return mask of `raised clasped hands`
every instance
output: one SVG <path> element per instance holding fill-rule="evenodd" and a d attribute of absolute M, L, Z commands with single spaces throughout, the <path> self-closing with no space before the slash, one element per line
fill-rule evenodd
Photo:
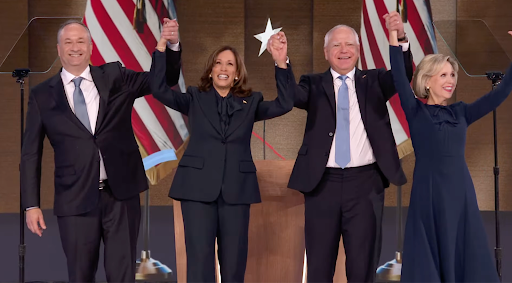
<path fill-rule="evenodd" d="M 398 38 L 402 38 L 405 37 L 404 27 L 399 13 L 395 11 L 393 11 L 389 13 L 384 15 L 383 17 L 386 23 L 386 26 L 389 32 L 389 44 L 394 46 L 398 46 Z"/>
<path fill-rule="evenodd" d="M 396 30 L 398 38 L 402 38 L 405 37 L 404 25 L 402 21 L 401 16 L 398 12 L 394 11 L 390 12 L 390 13 L 383 15 L 383 17 L 386 22 L 386 27 L 391 31 Z"/>
<path fill-rule="evenodd" d="M 279 32 L 271 36 L 267 44 L 267 51 L 271 54 L 273 59 L 280 68 L 287 69 L 287 40 L 284 32 Z"/>
<path fill-rule="evenodd" d="M 159 48 L 163 43 L 164 47 L 169 41 L 172 44 L 177 44 L 179 41 L 179 25 L 177 21 L 178 20 L 171 20 L 167 18 L 164 18 L 163 21 L 161 36 L 159 43 Z"/>

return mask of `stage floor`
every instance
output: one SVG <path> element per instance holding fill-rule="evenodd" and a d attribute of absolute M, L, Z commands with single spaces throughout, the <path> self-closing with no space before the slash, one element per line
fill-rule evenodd
<path fill-rule="evenodd" d="M 44 216 L 48 227 L 41 239 L 27 230 L 26 239 L 27 248 L 26 257 L 26 281 L 67 281 L 65 258 L 60 243 L 56 219 L 53 215 L 51 210 L 44 210 Z M 171 206 L 151 207 L 150 234 L 150 243 L 151 257 L 161 262 L 167 266 L 176 274 L 176 263 L 174 245 L 173 212 Z M 0 214 L 0 250 L 2 254 L 0 258 L 0 282 L 18 282 L 18 264 L 19 218 L 18 214 Z M 503 282 L 512 282 L 512 212 L 507 212 L 500 213 L 501 225 L 501 241 L 503 253 L 502 265 L 503 275 Z M 380 263 L 381 265 L 388 261 L 393 259 L 396 247 L 396 208 L 386 207 L 384 211 L 383 230 L 383 245 Z M 494 212 L 485 210 L 482 214 L 488 236 L 490 249 L 494 249 L 495 243 Z M 105 275 L 103 265 L 103 258 L 101 255 L 97 276 L 99 282 L 105 281 Z M 138 243 L 138 254 L 142 249 L 142 234 Z M 406 209 L 404 209 L 404 222 L 405 224 Z"/>

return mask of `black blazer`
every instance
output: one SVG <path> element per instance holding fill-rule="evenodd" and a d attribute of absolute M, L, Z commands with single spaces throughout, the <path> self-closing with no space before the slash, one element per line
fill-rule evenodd
<path fill-rule="evenodd" d="M 288 187 L 303 192 L 310 192 L 317 186 L 321 179 L 327 163 L 336 127 L 336 108 L 333 78 L 329 68 L 325 73 L 305 75 L 302 76 L 299 83 L 296 87 L 295 106 L 308 112 L 304 138 L 295 163 L 289 182 Z M 383 69 L 363 70 L 356 69 L 355 78 L 355 86 L 362 119 L 378 165 L 383 175 L 384 187 L 388 187 L 390 182 L 396 185 L 404 185 L 407 181 L 405 175 L 400 164 L 386 103 L 396 92 L 391 72 Z M 412 56 L 410 49 L 403 54 L 409 82 L 412 78 Z"/>
<path fill-rule="evenodd" d="M 100 160 L 98 150 L 101 151 L 110 187 L 114 196 L 118 199 L 126 199 L 137 195 L 148 188 L 147 180 L 137 143 L 134 137 L 131 122 L 131 116 L 134 100 L 139 97 L 150 94 L 149 72 L 135 72 L 122 67 L 119 61 L 98 66 L 90 66 L 92 77 L 100 96 L 99 111 L 94 136 L 87 130 L 71 110 L 65 92 L 60 72 L 32 89 L 29 98 L 25 131 L 21 159 L 21 196 L 23 208 L 40 206 L 41 159 L 43 150 L 43 140 L 47 136 L 54 150 L 55 172 L 55 191 L 54 214 L 58 216 L 78 215 L 93 210 L 99 199 Z M 178 82 L 180 70 L 180 52 L 168 51 L 169 57 L 167 78 L 170 85 L 174 85 Z"/>
<path fill-rule="evenodd" d="M 221 134 L 220 119 L 217 108 L 216 94 L 213 86 L 209 92 L 200 92 L 197 87 L 189 87 L 186 94 L 174 91 L 166 85 L 163 76 L 165 65 L 160 63 L 164 60 L 165 54 L 155 50 L 151 72 L 151 84 L 154 97 L 167 106 L 188 116 L 190 137 L 189 144 L 178 166 L 169 194 L 171 198 L 179 200 L 189 200 L 207 202 L 215 201 L 221 193 L 225 201 L 231 204 L 247 204 L 256 203 L 261 201 L 255 166 L 253 162 L 250 145 L 251 136 L 254 122 L 280 116 L 290 111 L 293 107 L 293 101 L 295 85 L 294 75 L 289 64 L 287 69 L 275 68 L 275 73 L 278 95 L 274 101 L 263 101 L 262 93 L 254 92 L 248 97 L 242 98 L 234 96 L 235 101 L 242 109 L 234 112 L 225 136 Z"/>

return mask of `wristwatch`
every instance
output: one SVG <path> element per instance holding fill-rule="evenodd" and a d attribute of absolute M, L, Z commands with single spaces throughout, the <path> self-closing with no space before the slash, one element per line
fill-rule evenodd
<path fill-rule="evenodd" d="M 404 36 L 400 38 L 398 38 L 396 39 L 400 42 L 401 41 L 406 41 L 407 39 L 406 33 L 404 33 Z"/>

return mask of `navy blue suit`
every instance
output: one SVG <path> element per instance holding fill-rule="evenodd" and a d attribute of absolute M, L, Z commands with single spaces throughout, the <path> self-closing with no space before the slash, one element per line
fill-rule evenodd
<path fill-rule="evenodd" d="M 363 123 L 376 160 L 374 164 L 344 169 L 338 168 L 326 168 L 336 128 L 336 101 L 332 74 L 329 69 L 325 73 L 303 75 L 295 89 L 295 107 L 306 110 L 307 118 L 304 137 L 288 184 L 289 188 L 303 192 L 305 197 L 305 228 L 306 250 L 308 261 L 308 282 L 332 282 L 335 270 L 340 236 L 342 236 L 346 255 L 346 269 L 349 282 L 372 282 L 380 255 L 381 237 L 381 224 L 384 199 L 384 190 L 389 184 L 402 185 L 407 181 L 399 160 L 386 103 L 396 93 L 391 72 L 383 69 L 363 70 L 356 69 L 354 77 L 356 94 Z M 412 56 L 409 49 L 403 55 L 409 80 L 412 78 Z"/>
<path fill-rule="evenodd" d="M 218 103 L 222 100 L 213 87 L 204 93 L 196 87 L 189 87 L 185 93 L 174 91 L 166 85 L 164 77 L 165 69 L 165 53 L 154 51 L 152 70 L 152 88 L 154 97 L 167 106 L 188 116 L 190 135 L 189 143 L 179 164 L 169 193 L 169 197 L 181 201 L 184 223 L 187 254 L 187 281 L 192 282 L 215 282 L 215 238 L 217 237 L 222 280 L 226 282 L 243 282 L 247 258 L 250 204 L 261 201 L 255 166 L 253 162 L 250 145 L 254 122 L 284 115 L 293 108 L 295 84 L 294 76 L 289 64 L 287 69 L 275 68 L 278 97 L 272 101 L 264 101 L 262 93 L 253 91 L 248 97 L 239 97 L 229 94 L 231 100 L 229 125 L 221 124 L 221 116 Z"/>

